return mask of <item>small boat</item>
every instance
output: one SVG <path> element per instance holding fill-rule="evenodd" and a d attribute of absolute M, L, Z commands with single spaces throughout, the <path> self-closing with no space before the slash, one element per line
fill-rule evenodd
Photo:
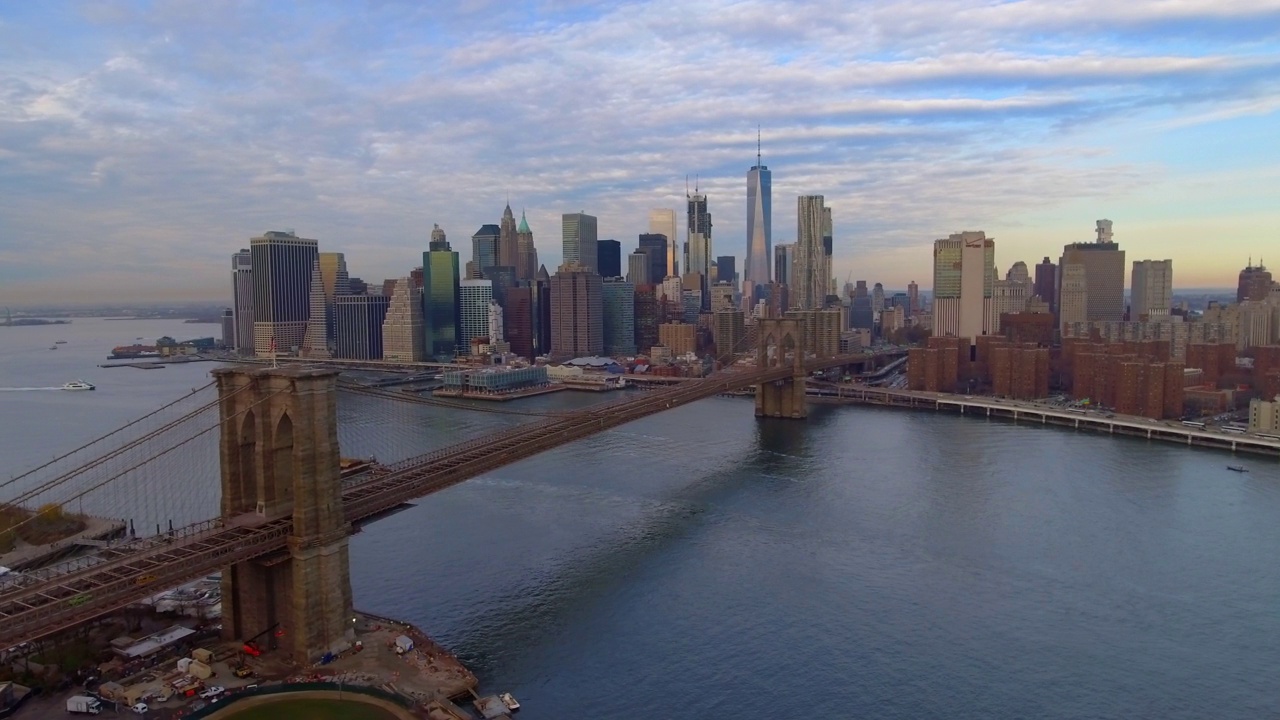
<path fill-rule="evenodd" d="M 512 695 L 511 693 L 501 693 L 498 697 L 509 710 L 514 712 L 520 709 L 520 705 Z"/>
<path fill-rule="evenodd" d="M 63 344 L 67 344 L 67 341 L 63 340 L 60 340 L 55 342 L 55 345 Z"/>
<path fill-rule="evenodd" d="M 1248 469 L 1243 466 L 1237 465 L 1228 465 L 1227 467 L 1228 469 L 1236 472 L 1245 473 L 1249 472 Z"/>
<path fill-rule="evenodd" d="M 91 391 L 97 388 L 93 385 L 81 380 L 74 380 L 63 385 L 61 389 L 69 391 Z"/>
<path fill-rule="evenodd" d="M 56 345 L 49 347 L 50 350 L 56 350 L 58 349 Z"/>

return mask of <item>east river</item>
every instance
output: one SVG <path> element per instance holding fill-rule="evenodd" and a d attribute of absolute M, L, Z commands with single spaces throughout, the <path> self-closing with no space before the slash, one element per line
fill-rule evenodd
<path fill-rule="evenodd" d="M 641 421 L 514 465 L 425 499 L 352 537 L 352 581 L 358 607 L 415 622 L 459 654 L 489 690 L 513 692 L 525 718 L 697 718 L 784 715 L 839 718 L 1259 718 L 1280 712 L 1280 463 L 1269 459 L 952 415 L 852 407 L 814 407 L 807 422 L 756 420 L 747 400 L 716 398 Z M 0 479 L 8 477 L 207 382 L 208 363 L 150 371 L 96 368 L 112 346 L 165 334 L 181 338 L 218 333 L 215 326 L 156 321 L 77 320 L 72 326 L 0 329 L 0 387 L 52 387 L 80 377 L 99 386 L 98 392 L 0 391 Z M 515 416 L 419 408 L 376 413 L 350 399 L 342 404 L 344 441 L 380 448 L 380 460 L 525 420 Z M 594 403 L 599 396 L 561 393 L 502 406 L 534 410 Z M 1252 472 L 1229 472 L 1239 462 Z"/>

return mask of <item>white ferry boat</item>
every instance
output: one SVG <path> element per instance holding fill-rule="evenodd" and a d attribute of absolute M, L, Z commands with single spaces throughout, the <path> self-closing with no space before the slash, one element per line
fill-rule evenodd
<path fill-rule="evenodd" d="M 61 389 L 69 391 L 91 391 L 96 389 L 95 386 L 82 380 L 74 380 L 63 385 Z"/>

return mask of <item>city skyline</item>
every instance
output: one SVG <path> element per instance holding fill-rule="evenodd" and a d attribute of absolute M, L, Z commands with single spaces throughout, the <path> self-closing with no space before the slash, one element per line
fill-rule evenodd
<path fill-rule="evenodd" d="M 423 251 L 433 222 L 459 239 L 500 218 L 505 194 L 527 216 L 544 265 L 558 267 L 560 216 L 581 210 L 600 218 L 599 237 L 631 242 L 646 229 L 649 208 L 683 208 L 684 176 L 696 176 L 716 221 L 717 253 L 743 258 L 746 194 L 741 178 L 754 161 L 757 125 L 764 127 L 775 202 L 774 245 L 795 242 L 794 197 L 821 193 L 835 212 L 833 275 L 881 280 L 890 289 L 928 281 L 931 243 L 949 233 L 979 229 L 1001 241 L 997 267 L 1035 261 L 1068 243 L 1089 241 L 1095 218 L 1115 219 L 1118 240 L 1134 258 L 1174 258 L 1177 287 L 1228 287 L 1247 258 L 1265 257 L 1280 215 L 1268 196 L 1280 176 L 1274 127 L 1280 102 L 1276 38 L 1280 7 L 1270 2 L 1007 3 L 998 5 L 920 1 L 862 10 L 833 4 L 812 26 L 776 19 L 816 17 L 797 3 L 603 6 L 450 8 L 387 4 L 354 16 L 340 6 L 312 14 L 281 6 L 15 4 L 0 12 L 0 303 L 228 299 L 225 251 L 266 230 L 292 230 L 348 257 L 353 276 L 401 278 Z M 565 113 L 547 98 L 573 86 L 610 100 Z M 291 27 L 288 54 L 274 49 L 281 24 Z M 493 110 L 481 121 L 468 111 L 478 103 Z"/>

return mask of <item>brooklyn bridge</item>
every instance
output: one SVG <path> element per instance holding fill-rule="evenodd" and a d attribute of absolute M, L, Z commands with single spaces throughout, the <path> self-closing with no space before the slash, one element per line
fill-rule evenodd
<path fill-rule="evenodd" d="M 218 516 L 168 527 L 133 528 L 125 539 L 91 546 L 57 564 L 32 569 L 0 585 L 0 647 L 50 636 L 217 571 L 222 571 L 222 626 L 225 639 L 246 639 L 269 627 L 281 627 L 281 650 L 300 663 L 346 646 L 352 637 L 352 597 L 347 546 L 352 532 L 409 502 L 546 451 L 664 411 L 727 392 L 754 387 L 756 416 L 798 419 L 806 418 L 805 381 L 812 372 L 837 367 L 870 368 L 878 358 L 866 353 L 820 357 L 804 352 L 804 326 L 795 319 L 761 320 L 760 344 L 742 361 L 704 377 L 571 411 L 525 412 L 503 408 L 481 410 L 523 416 L 512 428 L 451 443 L 426 453 L 384 463 L 372 462 L 355 474 L 342 473 L 341 458 L 366 455 L 340 441 L 338 403 L 346 395 L 397 403 L 434 403 L 476 411 L 473 406 L 351 384 L 334 369 L 301 365 L 278 367 L 232 366 L 213 370 L 214 382 L 143 420 L 135 421 L 51 462 L 0 483 L 0 502 L 27 509 L 35 519 L 41 507 L 76 508 L 118 487 L 135 487 L 127 502 L 150 504 L 149 518 L 182 516 L 166 506 L 189 502 L 191 479 L 175 468 L 217 462 Z M 218 439 L 204 444 L 217 458 L 200 456 L 200 438 Z M 132 517 L 130 508 L 117 508 L 111 517 Z"/>

